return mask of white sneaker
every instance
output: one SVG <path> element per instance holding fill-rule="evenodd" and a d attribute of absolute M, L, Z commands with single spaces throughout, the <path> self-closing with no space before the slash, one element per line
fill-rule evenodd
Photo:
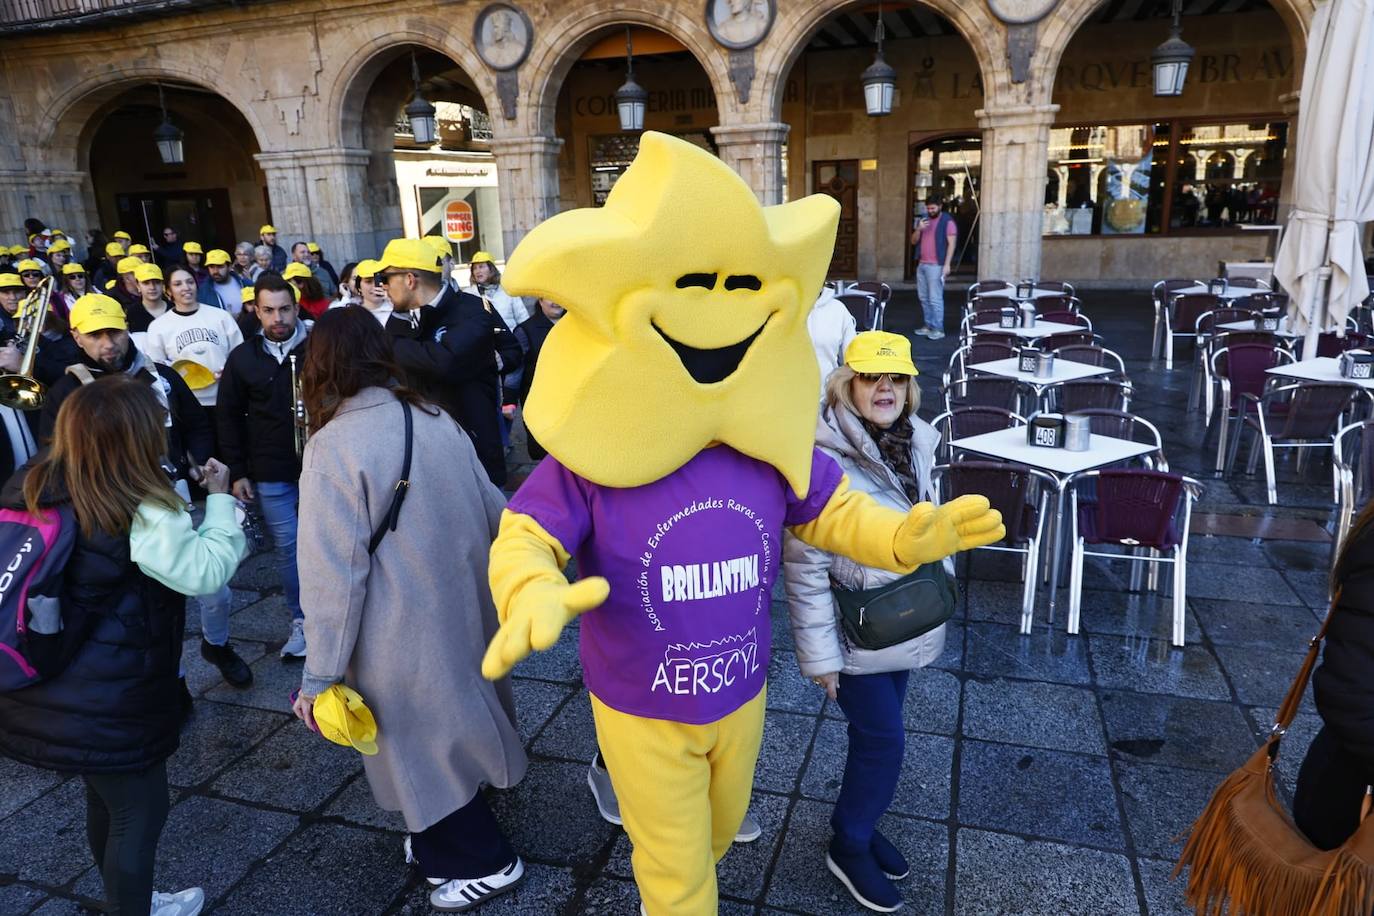
<path fill-rule="evenodd" d="M 925 337 L 929 336 L 929 328 L 923 326 L 916 329 L 912 332 L 914 336 L 918 336 Z"/>
<path fill-rule="evenodd" d="M 150 916 L 197 916 L 201 911 L 204 904 L 204 892 L 200 887 L 194 887 L 175 893 L 162 893 L 154 892 L 151 899 Z"/>
<path fill-rule="evenodd" d="M 420 863 L 413 853 L 411 835 L 407 834 L 404 840 L 403 845 L 404 855 L 406 864 L 419 867 Z M 445 883 L 444 879 L 436 878 L 426 877 L 426 881 L 431 885 L 436 887 Z"/>
<path fill-rule="evenodd" d="M 300 658 L 306 657 L 306 642 L 303 630 L 303 622 L 300 618 L 293 620 L 289 638 L 280 650 L 280 657 L 285 658 L 289 657 Z"/>
<path fill-rule="evenodd" d="M 525 872 L 522 860 L 518 856 L 511 865 L 497 873 L 476 879 L 453 879 L 434 890 L 430 896 L 431 905 L 442 911 L 460 911 L 472 908 L 495 896 L 513 889 L 522 881 Z"/>
<path fill-rule="evenodd" d="M 943 339 L 946 335 L 942 331 L 936 330 L 932 330 L 926 335 L 930 340 L 934 341 Z"/>
<path fill-rule="evenodd" d="M 761 835 L 761 826 L 757 818 L 751 812 L 747 811 L 734 839 L 736 843 L 746 844 L 757 840 Z"/>

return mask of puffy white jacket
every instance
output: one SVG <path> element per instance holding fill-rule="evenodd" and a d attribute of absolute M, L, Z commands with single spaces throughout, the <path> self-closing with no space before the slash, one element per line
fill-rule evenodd
<path fill-rule="evenodd" d="M 802 672 L 807 678 L 837 672 L 853 675 L 906 670 L 930 665 L 943 651 L 946 631 L 943 625 L 919 637 L 881 650 L 865 650 L 850 645 L 838 620 L 839 610 L 831 591 L 831 582 L 848 589 L 875 588 L 900 578 L 900 574 L 864 566 L 848 558 L 813 547 L 784 532 L 784 580 L 797 659 Z M 895 474 L 882 461 L 877 446 L 856 415 L 843 406 L 823 405 L 817 424 L 817 446 L 836 460 L 849 478 L 850 487 L 867 493 L 881 504 L 904 512 L 913 507 Z M 920 493 L 926 500 L 935 497 L 930 475 L 940 434 L 928 423 L 912 415 L 913 435 L 912 440 L 913 464 Z M 951 562 L 946 560 L 946 568 L 952 572 Z"/>
<path fill-rule="evenodd" d="M 835 296 L 830 288 L 824 286 L 807 318 L 807 325 L 820 370 L 822 391 L 827 375 L 843 363 L 843 355 L 848 344 L 856 335 L 855 321 L 845 306 Z"/>
<path fill-rule="evenodd" d="M 486 300 L 501 317 L 509 330 L 513 332 L 514 328 L 530 317 L 530 311 L 522 298 L 509 295 L 501 286 L 488 286 L 484 288 L 473 285 L 464 291 Z"/>

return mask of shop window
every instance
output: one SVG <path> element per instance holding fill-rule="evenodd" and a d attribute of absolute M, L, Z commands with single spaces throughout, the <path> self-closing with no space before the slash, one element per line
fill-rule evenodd
<path fill-rule="evenodd" d="M 928 198 L 938 197 L 956 224 L 958 241 L 953 263 L 954 271 L 975 266 L 978 243 L 982 137 L 978 133 L 943 137 L 912 147 L 909 154 L 910 224 L 913 229 L 925 214 L 924 204 Z M 907 280 L 914 279 L 915 254 L 908 237 Z"/>
<path fill-rule="evenodd" d="M 1170 227 L 1184 229 L 1226 229 L 1243 225 L 1271 225 L 1275 220 L 1286 147 L 1287 125 L 1284 121 L 1187 125 L 1179 128 L 1177 189 L 1173 202 Z"/>
<path fill-rule="evenodd" d="M 464 263 L 477 251 L 487 251 L 499 262 L 505 258 L 498 190 L 495 186 L 474 187 L 466 186 L 432 187 L 419 186 L 415 189 L 420 223 L 420 235 L 446 235 L 456 246 L 454 255 L 457 262 Z M 470 232 L 465 229 L 453 235 L 446 232 L 446 215 L 449 211 L 449 203 L 460 200 L 468 205 L 462 212 L 470 214 L 471 220 Z"/>
<path fill-rule="evenodd" d="M 619 133 L 588 137 L 593 206 L 603 206 L 610 191 L 618 179 L 628 168 L 638 151 L 640 134 L 635 133 Z M 678 134 L 679 138 L 699 146 L 715 155 L 717 151 L 714 141 L 707 131 Z"/>

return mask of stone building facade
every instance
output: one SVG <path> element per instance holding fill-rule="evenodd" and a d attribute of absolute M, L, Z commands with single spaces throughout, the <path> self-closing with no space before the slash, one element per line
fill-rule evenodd
<path fill-rule="evenodd" d="M 288 238 L 313 238 L 339 257 L 369 255 L 403 228 L 396 181 L 394 122 L 409 97 L 411 51 L 443 56 L 462 77 L 450 83 L 454 98 L 488 113 L 505 251 L 537 223 L 567 206 L 592 204 L 588 140 L 619 130 L 605 99 L 624 76 L 615 50 L 627 34 L 660 37 L 665 54 L 657 65 L 645 37 L 641 82 L 660 95 L 647 126 L 698 132 L 769 204 L 819 189 L 832 173 L 853 179 L 855 275 L 900 280 L 909 273 L 910 213 L 921 191 L 920 144 L 958 134 L 977 145 L 978 275 L 1148 278 L 1191 258 L 1197 274 L 1220 257 L 1259 256 L 1268 240 L 1262 232 L 1189 233 L 1091 232 L 1046 237 L 1047 221 L 1062 219 L 1067 188 L 1130 178 L 1085 156 L 1057 166 L 1051 142 L 1058 129 L 1077 146 L 1122 144 L 1122 119 L 1145 125 L 1145 151 L 1202 148 L 1208 135 L 1190 125 L 1200 118 L 1248 124 L 1273 143 L 1275 123 L 1292 132 L 1312 0 L 1217 2 L 1215 15 L 1185 18 L 1185 37 L 1200 50 L 1184 97 L 1156 100 L 1149 90 L 1148 53 L 1167 33 L 1167 19 L 1103 19 L 1134 0 L 937 0 L 883 7 L 870 0 L 512 0 L 503 3 L 528 39 L 513 67 L 474 32 L 491 0 L 261 0 L 249 3 L 125 0 L 36 0 L 0 19 L 0 238 L 17 237 L 25 217 L 38 214 L 74 232 L 126 218 L 96 191 L 145 180 L 178 187 L 220 189 L 241 238 L 270 218 Z M 890 38 L 888 59 L 899 69 L 897 111 L 882 120 L 865 116 L 858 78 L 873 49 L 851 24 L 879 16 L 901 16 L 913 27 L 905 39 Z M 176 97 L 173 114 L 188 135 L 187 164 L 174 173 L 159 169 L 147 138 L 156 122 L 157 82 Z M 727 47 L 706 22 L 712 9 L 771 15 L 762 38 L 747 48 Z M 1199 165 L 1244 178 L 1243 158 L 1260 168 L 1266 157 L 1243 150 Z M 109 128 L 107 114 L 132 99 L 141 103 L 145 127 Z M 196 147 L 218 156 L 213 175 L 197 172 Z M 1291 150 L 1279 165 L 1271 154 L 1268 168 L 1292 172 Z M 600 70 L 585 63 L 607 47 Z"/>

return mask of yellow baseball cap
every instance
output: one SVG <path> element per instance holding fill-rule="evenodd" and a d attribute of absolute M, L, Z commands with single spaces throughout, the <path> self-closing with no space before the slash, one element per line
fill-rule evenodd
<path fill-rule="evenodd" d="M 204 365 L 189 359 L 178 359 L 171 364 L 171 368 L 178 373 L 193 391 L 202 390 L 213 384 L 216 380 L 212 371 Z"/>
<path fill-rule="evenodd" d="M 43 266 L 41 262 L 32 258 L 27 258 L 19 262 L 16 266 L 16 270 L 21 274 L 26 271 L 35 271 L 42 272 Z"/>
<path fill-rule="evenodd" d="M 285 269 L 282 274 L 283 279 L 290 280 L 297 278 L 309 278 L 313 275 L 309 268 L 299 262 L 291 262 Z"/>
<path fill-rule="evenodd" d="M 68 238 L 67 234 L 62 230 L 58 229 L 50 230 L 50 235 L 55 239 L 64 239 Z"/>
<path fill-rule="evenodd" d="M 112 290 L 116 287 L 117 280 L 112 279 L 105 282 L 104 287 L 107 290 Z"/>
<path fill-rule="evenodd" d="M 119 230 L 113 233 L 113 238 L 122 239 L 126 241 L 131 241 L 132 239 L 131 235 L 127 232 L 123 230 Z"/>
<path fill-rule="evenodd" d="M 9 289 L 13 288 L 22 289 L 27 289 L 19 275 L 15 273 L 0 273 L 0 289 Z"/>
<path fill-rule="evenodd" d="M 117 257 L 122 258 L 125 254 L 124 248 L 119 242 L 110 242 L 106 244 L 104 251 L 106 256 L 111 257 Z"/>
<path fill-rule="evenodd" d="M 255 301 L 255 288 L 251 286 L 246 286 L 241 289 L 241 303 L 247 304 L 247 303 Z"/>
<path fill-rule="evenodd" d="M 441 258 L 452 255 L 452 246 L 444 237 L 437 235 L 424 236 L 422 240 L 430 246 Z"/>
<path fill-rule="evenodd" d="M 85 268 L 79 263 L 74 262 L 63 265 L 61 271 L 63 275 L 85 274 Z"/>
<path fill-rule="evenodd" d="M 161 281 L 165 279 L 161 269 L 158 265 L 150 263 L 141 263 L 134 271 L 136 279 L 140 282 L 157 280 L 155 281 Z"/>
<path fill-rule="evenodd" d="M 380 259 L 383 269 L 392 267 L 405 270 L 414 270 L 435 273 L 441 272 L 440 260 L 434 249 L 425 241 L 417 239 L 393 239 L 387 245 Z"/>
<path fill-rule="evenodd" d="M 48 249 L 49 253 L 71 250 L 71 243 L 64 238 L 53 242 Z"/>
<path fill-rule="evenodd" d="M 191 241 L 183 244 L 182 248 L 184 253 L 189 253 L 204 254 L 201 244 L 197 242 Z"/>
<path fill-rule="evenodd" d="M 8 248 L 7 251 L 11 256 L 17 256 L 27 253 L 28 249 L 25 245 L 16 244 Z"/>
<path fill-rule="evenodd" d="M 127 323 L 123 306 L 113 298 L 99 293 L 88 293 L 77 298 L 71 309 L 69 322 L 71 327 L 83 334 L 110 329 L 127 330 Z"/>
<path fill-rule="evenodd" d="M 129 247 L 128 252 L 131 255 L 151 254 L 150 250 L 146 245 L 140 244 L 134 244 Z"/>
<path fill-rule="evenodd" d="M 320 246 L 315 242 L 311 241 L 306 243 L 308 251 L 312 253 L 320 253 Z"/>
<path fill-rule="evenodd" d="M 130 255 L 122 258 L 117 262 L 116 270 L 118 274 L 135 273 L 137 269 L 145 263 L 140 258 Z"/>
<path fill-rule="evenodd" d="M 205 254 L 205 262 L 207 266 L 223 265 L 227 265 L 231 263 L 230 255 L 224 250 L 220 249 L 213 249 Z"/>
<path fill-rule="evenodd" d="M 383 265 L 378 261 L 374 259 L 365 259 L 357 263 L 355 270 L 355 276 L 361 278 L 372 278 L 383 269 Z"/>
<path fill-rule="evenodd" d="M 857 335 L 845 349 L 845 364 L 856 373 L 890 373 L 913 376 L 919 374 L 911 358 L 910 341 L 902 335 L 881 331 L 867 331 Z"/>
<path fill-rule="evenodd" d="M 379 752 L 376 740 L 378 732 L 374 716 L 356 691 L 342 684 L 336 683 L 325 690 L 315 699 L 313 710 L 314 720 L 322 735 L 332 742 L 345 746 L 351 746 L 365 755 L 374 755 Z"/>
<path fill-rule="evenodd" d="M 267 234 L 275 234 L 279 231 L 275 227 L 270 224 L 265 224 L 260 227 L 259 233 L 260 235 Z"/>
<path fill-rule="evenodd" d="M 484 263 L 495 264 L 494 260 L 491 254 L 485 251 L 477 251 L 472 257 L 470 261 L 470 265 L 480 263 Z"/>

